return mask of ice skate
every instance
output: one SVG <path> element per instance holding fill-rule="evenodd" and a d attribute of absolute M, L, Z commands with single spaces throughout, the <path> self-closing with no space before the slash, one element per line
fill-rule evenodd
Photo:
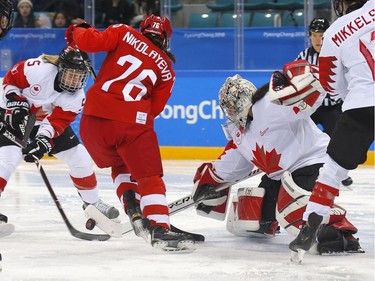
<path fill-rule="evenodd" d="M 88 205 L 92 205 L 93 206 L 97 209 L 104 215 L 108 218 L 111 219 L 117 219 L 115 218 L 119 217 L 119 211 L 115 207 L 110 205 L 103 201 L 104 200 L 99 199 L 97 202 L 90 204 L 89 204 L 85 202 L 83 206 L 84 211 L 86 209 Z"/>
<path fill-rule="evenodd" d="M 4 215 L 0 213 L 0 237 L 4 237 L 9 235 L 13 233 L 15 229 L 15 226 L 12 224 L 10 224 L 9 225 L 7 216 Z"/>
<path fill-rule="evenodd" d="M 190 235 L 182 233 L 177 233 L 167 229 L 160 226 L 151 227 L 151 244 L 154 248 L 169 252 L 186 251 L 191 251 L 195 250 L 195 243 L 194 238 Z"/>
<path fill-rule="evenodd" d="M 122 236 L 122 226 L 119 219 L 119 211 L 114 207 L 104 202 L 103 200 L 99 199 L 97 202 L 92 204 L 84 203 L 83 207 L 85 215 L 88 220 L 86 224 L 86 229 L 92 230 L 96 226 L 106 233 L 112 236 L 118 238 Z"/>
<path fill-rule="evenodd" d="M 126 212 L 129 218 L 135 234 L 136 234 L 136 236 L 143 238 L 148 244 L 150 241 L 149 236 L 149 232 L 148 228 L 149 226 L 149 222 L 147 219 L 143 218 L 143 215 L 140 206 L 136 202 L 135 198 L 135 194 L 133 190 L 127 190 L 123 195 L 124 200 L 127 204 Z"/>
<path fill-rule="evenodd" d="M 303 224 L 301 229 L 297 237 L 289 244 L 289 248 L 291 251 L 291 262 L 301 263 L 303 258 L 305 254 L 313 245 L 316 241 L 317 232 L 320 225 L 322 221 L 323 217 L 313 212 L 309 215 L 308 220 L 305 224 Z"/>

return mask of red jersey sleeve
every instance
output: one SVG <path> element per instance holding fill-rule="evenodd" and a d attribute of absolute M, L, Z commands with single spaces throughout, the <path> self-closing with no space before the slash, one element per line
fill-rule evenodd
<path fill-rule="evenodd" d="M 12 69 L 7 72 L 4 78 L 3 83 L 3 88 L 5 97 L 8 93 L 14 92 L 18 95 L 21 95 L 21 90 L 30 86 L 29 82 L 28 82 L 24 72 L 24 66 L 26 61 L 21 61 L 12 67 Z"/>
<path fill-rule="evenodd" d="M 121 29 L 125 28 L 128 26 L 120 24 L 121 25 L 112 25 L 110 26 L 102 32 L 94 28 L 90 28 L 86 29 L 82 28 L 76 28 L 73 32 L 73 36 L 74 40 L 81 51 L 89 52 L 113 51 L 118 45 L 118 41 L 122 39 L 120 37 L 121 31 L 120 33 Z"/>

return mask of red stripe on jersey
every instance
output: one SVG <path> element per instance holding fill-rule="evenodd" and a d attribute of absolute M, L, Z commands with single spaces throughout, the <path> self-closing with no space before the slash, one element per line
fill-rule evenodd
<path fill-rule="evenodd" d="M 47 117 L 48 120 L 55 131 L 55 133 L 54 137 L 55 137 L 62 134 L 65 130 L 75 119 L 77 115 L 76 113 L 69 111 L 65 111 L 60 107 L 55 107 L 51 115 Z"/>
<path fill-rule="evenodd" d="M 333 70 L 337 67 L 336 66 L 334 62 L 338 59 L 337 58 L 333 56 L 328 56 L 330 57 L 319 57 L 319 76 L 320 82 L 323 88 L 328 92 L 334 92 L 334 88 L 330 85 L 330 83 L 334 83 L 335 81 L 333 78 L 334 74 L 335 76 L 335 71 Z"/>
<path fill-rule="evenodd" d="M 81 178 L 76 178 L 71 176 L 71 178 L 73 182 L 75 187 L 79 190 L 91 190 L 95 188 L 97 184 L 95 173 L 94 173 L 89 176 Z"/>
<path fill-rule="evenodd" d="M 11 70 L 7 72 L 4 78 L 3 84 L 4 90 L 6 85 L 11 85 L 15 86 L 20 89 L 23 89 L 29 87 L 30 85 L 28 82 L 24 73 L 24 65 L 26 61 L 22 61 L 17 64 L 13 66 Z M 9 93 L 5 93 L 5 95 L 7 94 Z"/>
<path fill-rule="evenodd" d="M 372 76 L 373 80 L 374 82 L 375 80 L 375 61 L 373 56 L 371 53 L 371 52 L 361 40 L 359 40 L 359 43 L 360 51 L 363 55 L 371 71 Z"/>

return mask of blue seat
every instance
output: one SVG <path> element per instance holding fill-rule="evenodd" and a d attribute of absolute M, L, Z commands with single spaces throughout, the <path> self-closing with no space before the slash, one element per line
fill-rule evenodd
<path fill-rule="evenodd" d="M 172 0 L 170 1 L 171 5 L 171 12 L 174 13 L 180 11 L 183 7 L 183 5 L 178 1 L 180 0 Z"/>
<path fill-rule="evenodd" d="M 275 22 L 275 18 L 276 16 L 280 16 L 280 13 L 272 11 L 266 11 L 264 12 L 254 12 L 252 13 L 251 26 L 254 27 L 259 27 L 268 26 L 272 27 L 276 26 Z"/>
<path fill-rule="evenodd" d="M 221 17 L 221 18 L 219 26 L 222 27 L 235 27 L 236 23 L 235 21 L 236 19 L 236 14 L 228 13 L 223 13 Z M 245 27 L 249 27 L 250 25 L 250 13 L 246 13 L 246 11 L 243 15 L 243 26 Z"/>
<path fill-rule="evenodd" d="M 208 28 L 217 27 L 218 21 L 218 14 L 216 13 L 191 13 L 190 18 L 189 16 L 188 27 L 191 28 Z"/>
<path fill-rule="evenodd" d="M 207 8 L 208 8 L 212 11 L 220 12 L 234 10 L 234 0 L 216 0 L 215 3 L 210 3 L 206 4 Z"/>
<path fill-rule="evenodd" d="M 282 26 L 292 26 L 299 27 L 304 26 L 304 15 L 303 10 L 297 10 L 292 12 L 284 11 L 283 13 L 282 22 Z"/>
<path fill-rule="evenodd" d="M 269 9 L 268 3 L 267 1 L 259 0 L 244 0 L 244 10 L 248 10 L 252 11 L 257 10 L 265 10 Z"/>

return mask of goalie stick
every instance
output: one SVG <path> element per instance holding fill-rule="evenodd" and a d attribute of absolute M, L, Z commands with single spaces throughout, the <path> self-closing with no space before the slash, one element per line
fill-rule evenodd
<path fill-rule="evenodd" d="M 204 198 L 195 202 L 194 201 L 191 194 L 176 200 L 168 204 L 169 215 L 173 215 L 178 213 L 197 204 L 201 203 L 207 199 Z M 104 226 L 106 230 L 105 232 L 110 232 L 112 236 L 118 238 L 134 230 L 130 221 L 125 223 L 118 223 L 108 220 L 103 221 L 98 219 L 105 224 Z M 225 183 L 217 187 L 214 191 L 220 191 L 228 187 L 243 181 L 263 172 L 259 169 L 255 169 L 247 176 L 242 179 L 229 183 Z M 97 215 L 95 208 L 91 208 L 88 206 L 85 211 L 86 216 L 95 220 L 95 218 Z M 196 235 L 197 240 L 202 240 L 202 238 L 198 238 Z M 189 233 L 193 234 L 194 237 L 194 233 Z M 200 236 L 202 235 L 196 234 Z"/>

